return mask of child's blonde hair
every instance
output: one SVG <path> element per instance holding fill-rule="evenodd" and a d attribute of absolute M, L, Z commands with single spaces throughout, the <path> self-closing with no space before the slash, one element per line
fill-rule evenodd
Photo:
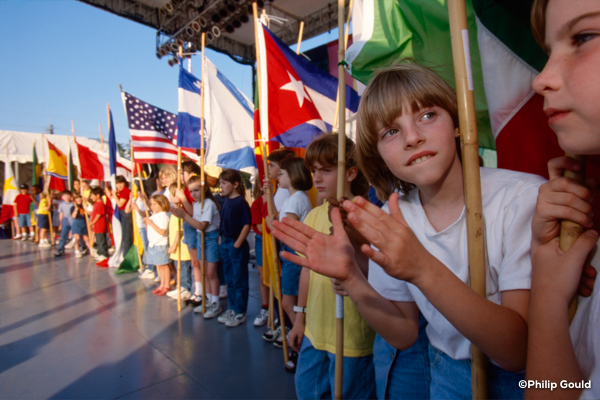
<path fill-rule="evenodd" d="M 259 179 L 256 179 L 255 183 L 254 183 L 252 195 L 253 199 L 256 200 L 263 195 L 263 192 L 261 184 L 259 181 Z"/>
<path fill-rule="evenodd" d="M 170 210 L 170 205 L 169 201 L 166 196 L 160 194 L 156 194 L 151 197 L 151 198 L 154 202 L 160 206 L 162 211 L 167 212 L 171 211 Z"/>
<path fill-rule="evenodd" d="M 162 167 L 159 172 L 159 178 L 163 176 L 165 176 L 169 178 L 171 184 L 172 183 L 177 181 L 177 171 L 175 167 L 171 165 L 167 165 L 167 166 Z"/>
<path fill-rule="evenodd" d="M 390 126 L 397 117 L 401 116 L 404 111 L 410 111 L 415 112 L 424 107 L 440 107 L 448 112 L 454 123 L 454 128 L 458 127 L 458 112 L 456 95 L 453 89 L 435 72 L 410 60 L 402 60 L 394 65 L 378 71 L 366 87 L 360 102 L 357 121 L 357 140 L 356 153 L 359 169 L 363 171 L 369 182 L 375 187 L 378 197 L 384 201 L 396 190 L 405 193 L 414 188 L 413 184 L 398 179 L 388 168 L 378 151 L 379 132 L 383 127 Z M 460 143 L 457 137 L 457 149 L 460 158 Z M 410 106 L 412 110 L 403 110 L 405 103 Z"/>

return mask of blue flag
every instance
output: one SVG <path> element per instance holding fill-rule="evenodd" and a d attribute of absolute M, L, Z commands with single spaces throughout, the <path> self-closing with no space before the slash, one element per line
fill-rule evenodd
<path fill-rule="evenodd" d="M 108 262 L 109 267 L 119 267 L 124 258 L 122 246 L 122 232 L 121 219 L 118 206 L 118 202 L 111 198 L 106 200 L 112 202 L 113 213 L 112 218 L 112 227 L 115 251 Z M 111 189 L 115 194 L 116 190 L 117 162 L 117 147 L 114 128 L 112 113 L 109 108 L 109 159 L 110 175 Z"/>

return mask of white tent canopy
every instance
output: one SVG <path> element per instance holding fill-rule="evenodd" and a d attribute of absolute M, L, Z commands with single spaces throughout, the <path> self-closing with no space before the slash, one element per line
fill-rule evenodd
<path fill-rule="evenodd" d="M 0 161 L 7 162 L 7 152 L 9 162 L 17 162 L 21 164 L 33 162 L 33 145 L 35 144 L 38 162 L 45 162 L 47 157 L 47 146 L 43 145 L 43 141 L 42 136 L 59 149 L 67 157 L 70 148 L 74 163 L 79 170 L 79 160 L 75 143 L 72 136 L 56 135 L 0 130 Z M 108 157 L 108 142 L 101 146 L 100 141 L 83 137 L 77 137 L 77 142 L 89 148 L 96 153 L 101 154 Z M 131 161 L 118 156 L 117 161 L 127 168 L 131 169 Z"/>

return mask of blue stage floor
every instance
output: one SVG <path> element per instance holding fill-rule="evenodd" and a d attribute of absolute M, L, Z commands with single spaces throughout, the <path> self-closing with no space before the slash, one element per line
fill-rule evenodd
<path fill-rule="evenodd" d="M 0 399 L 113 399 L 117 398 L 172 399 L 196 398 L 211 399 L 295 399 L 293 375 L 284 370 L 282 352 L 260 338 L 266 328 L 255 328 L 252 323 L 260 307 L 257 269 L 250 268 L 250 297 L 247 323 L 239 327 L 228 328 L 214 320 L 205 320 L 187 307 L 178 314 L 175 301 L 150 294 L 155 284 L 148 280 L 140 280 L 137 273 L 114 275 L 114 269 L 97 268 L 89 256 L 77 259 L 70 249 L 64 257 L 53 258 L 54 249 L 40 249 L 30 242 L 0 240 Z M 222 299 L 222 306 L 227 309 L 227 299 Z"/>

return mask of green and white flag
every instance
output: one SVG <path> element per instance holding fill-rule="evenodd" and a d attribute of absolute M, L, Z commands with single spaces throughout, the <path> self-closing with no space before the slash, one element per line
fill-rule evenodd
<path fill-rule="evenodd" d="M 530 85 L 545 63 L 545 55 L 535 42 L 529 24 L 529 14 L 532 1 L 510 2 L 495 0 L 467 0 L 466 4 L 480 148 L 497 150 L 497 161 L 498 167 L 547 175 L 547 160 L 561 154 L 554 135 L 547 126 L 547 118 L 543 111 L 541 97 L 533 92 Z M 451 86 L 455 87 L 447 4 L 446 0 L 354 0 L 353 17 L 353 42 L 346 54 L 346 60 L 351 66 L 351 74 L 366 85 L 376 69 L 390 65 L 398 59 L 409 57 L 439 73 Z M 495 164 L 488 158 L 490 152 L 482 149 L 486 166 Z"/>

